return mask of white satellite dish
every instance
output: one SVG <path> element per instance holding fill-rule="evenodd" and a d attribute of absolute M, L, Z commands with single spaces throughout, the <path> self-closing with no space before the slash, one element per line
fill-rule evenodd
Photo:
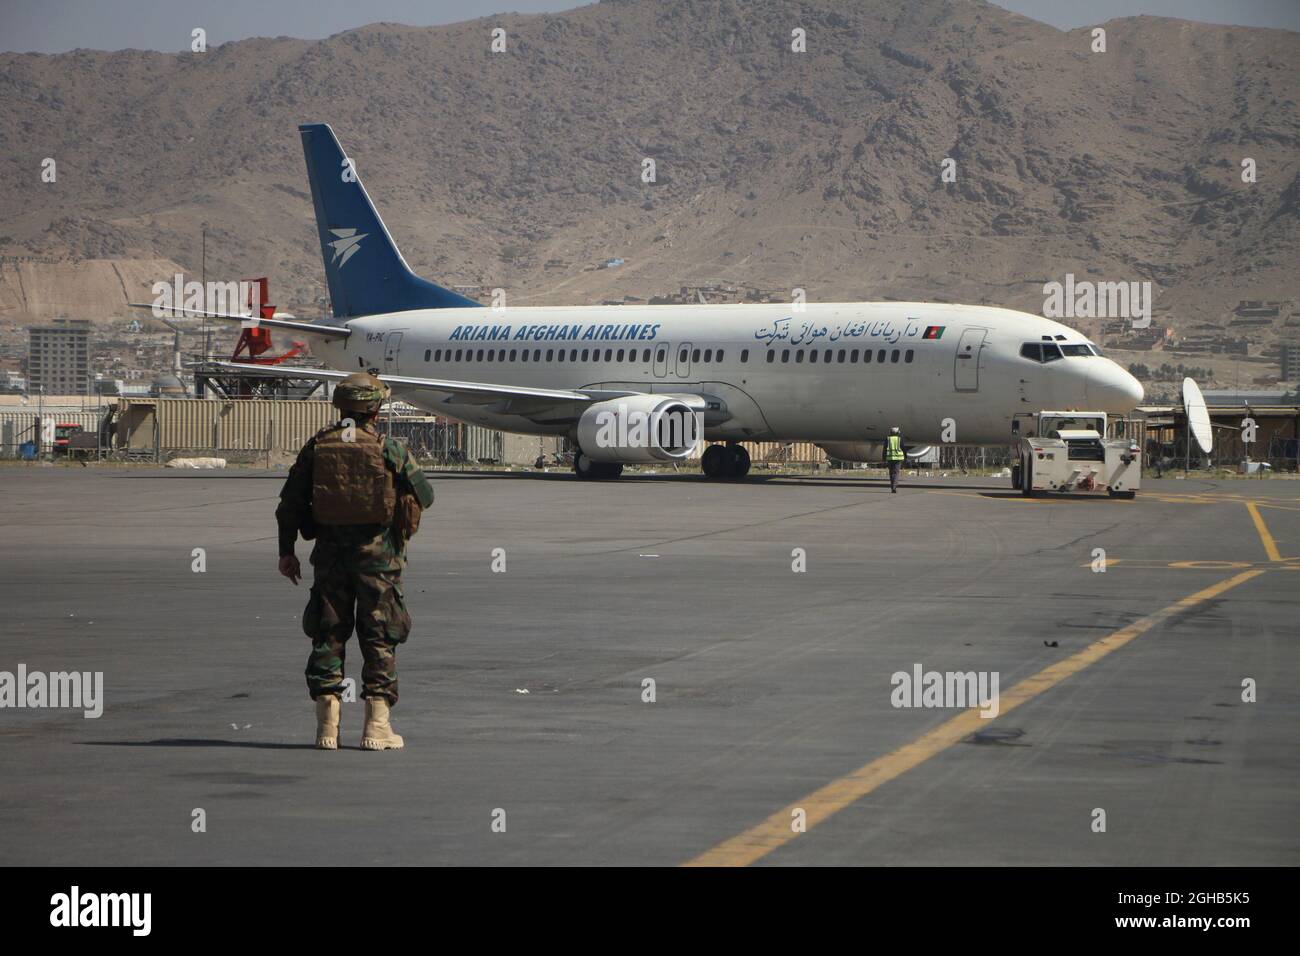
<path fill-rule="evenodd" d="M 1193 379 L 1189 377 L 1184 379 L 1182 386 L 1182 396 L 1191 434 L 1195 439 L 1202 452 L 1208 454 L 1212 447 L 1212 428 L 1206 403 L 1199 387 Z"/>

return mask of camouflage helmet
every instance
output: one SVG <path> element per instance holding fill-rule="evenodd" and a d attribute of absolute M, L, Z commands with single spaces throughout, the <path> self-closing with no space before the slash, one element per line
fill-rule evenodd
<path fill-rule="evenodd" d="M 333 395 L 333 404 L 341 410 L 369 414 L 378 412 L 382 404 L 390 395 L 390 388 L 377 377 L 367 373 L 355 373 L 349 375 L 336 386 Z"/>

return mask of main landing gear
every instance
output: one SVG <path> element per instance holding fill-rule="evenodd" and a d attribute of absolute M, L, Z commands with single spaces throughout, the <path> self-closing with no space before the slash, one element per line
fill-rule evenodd
<path fill-rule="evenodd" d="M 742 446 L 730 443 L 725 445 L 710 445 L 705 451 L 701 459 L 701 469 L 707 478 L 743 478 L 748 474 L 751 464 L 749 452 Z"/>
<path fill-rule="evenodd" d="M 621 463 L 598 462 L 593 460 L 579 449 L 574 452 L 573 469 L 578 479 L 591 480 L 600 480 L 617 479 L 621 474 L 624 467 Z"/>

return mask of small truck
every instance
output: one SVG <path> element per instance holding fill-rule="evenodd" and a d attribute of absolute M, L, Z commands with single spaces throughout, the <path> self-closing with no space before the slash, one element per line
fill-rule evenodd
<path fill-rule="evenodd" d="M 1012 424 L 1013 438 L 1018 439 L 1019 461 L 1012 468 L 1012 485 L 1028 498 L 1047 493 L 1098 495 L 1133 499 L 1140 485 L 1141 451 L 1137 443 L 1128 438 L 1107 439 L 1107 415 L 1101 412 L 1043 411 L 1016 415 Z"/>

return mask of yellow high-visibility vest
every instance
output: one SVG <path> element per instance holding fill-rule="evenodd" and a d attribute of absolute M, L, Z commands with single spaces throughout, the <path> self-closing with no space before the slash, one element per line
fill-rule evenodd
<path fill-rule="evenodd" d="M 891 461 L 900 461 L 904 460 L 905 456 L 902 446 L 900 436 L 891 434 L 887 439 L 886 454 L 886 460 Z"/>

